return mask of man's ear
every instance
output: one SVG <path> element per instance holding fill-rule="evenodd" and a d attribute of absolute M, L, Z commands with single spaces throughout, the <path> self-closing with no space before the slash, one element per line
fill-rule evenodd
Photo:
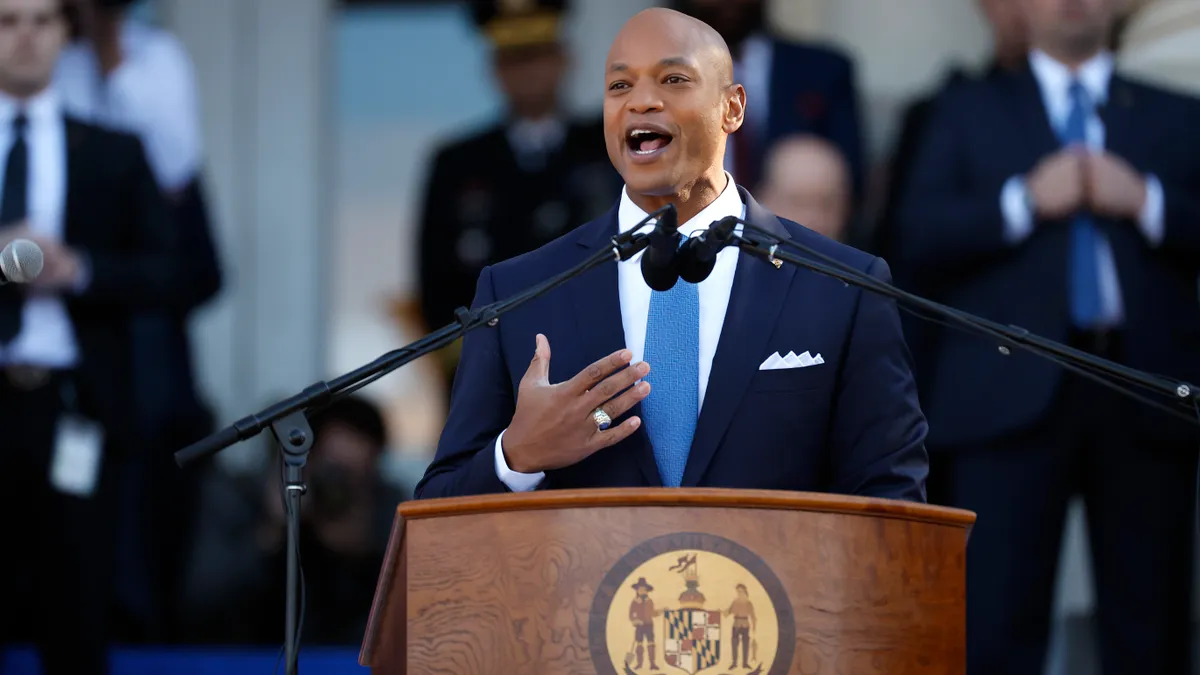
<path fill-rule="evenodd" d="M 733 84 L 726 89 L 725 100 L 725 112 L 722 127 L 727 134 L 731 134 L 737 131 L 744 123 L 746 103 L 746 93 L 744 87 L 740 84 Z"/>

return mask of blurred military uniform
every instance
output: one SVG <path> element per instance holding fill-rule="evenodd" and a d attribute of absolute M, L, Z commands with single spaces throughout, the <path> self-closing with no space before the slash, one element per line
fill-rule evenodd
<path fill-rule="evenodd" d="M 422 317 L 431 331 L 454 321 L 454 309 L 471 305 L 479 272 L 487 265 L 533 250 L 609 209 L 620 195 L 621 180 L 607 159 L 601 118 L 586 121 L 568 120 L 554 102 L 537 120 L 522 115 L 522 108 L 533 112 L 556 92 L 561 73 L 543 59 L 560 59 L 559 32 L 564 7 L 563 0 L 493 0 L 473 2 L 474 18 L 493 45 L 500 88 L 506 93 L 510 111 L 506 118 L 479 133 L 443 145 L 436 154 L 427 184 L 421 223 L 419 272 Z M 447 349 L 447 372 L 452 372 L 457 358 Z M 529 82 L 529 77 L 542 77 L 547 81 Z"/>

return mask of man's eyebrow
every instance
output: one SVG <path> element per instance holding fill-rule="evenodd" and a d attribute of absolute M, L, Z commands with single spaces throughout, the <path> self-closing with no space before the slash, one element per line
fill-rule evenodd
<path fill-rule="evenodd" d="M 693 60 L 685 57 L 678 56 L 676 57 L 670 57 L 660 60 L 659 65 L 662 66 L 680 66 L 695 69 L 696 65 Z"/>
<path fill-rule="evenodd" d="M 694 60 L 681 56 L 669 57 L 662 59 L 658 62 L 659 67 L 684 67 L 695 70 L 697 66 Z M 621 62 L 616 62 L 611 64 L 608 70 L 611 73 L 628 71 L 630 69 L 629 65 Z"/>

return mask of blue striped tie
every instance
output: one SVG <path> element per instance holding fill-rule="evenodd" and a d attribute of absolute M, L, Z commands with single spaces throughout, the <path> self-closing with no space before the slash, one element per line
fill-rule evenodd
<path fill-rule="evenodd" d="M 645 379 L 651 384 L 651 393 L 642 403 L 642 413 L 663 484 L 670 487 L 680 487 L 693 438 L 699 410 L 699 303 L 697 286 L 680 280 L 667 292 L 651 292 L 644 355 L 644 361 L 651 365 L 651 371 Z"/>
<path fill-rule="evenodd" d="M 1093 220 L 1087 215 L 1079 214 L 1074 217 L 1071 230 L 1070 285 L 1071 318 L 1076 327 L 1086 329 L 1094 328 L 1102 318 L 1103 306 L 1100 284 L 1098 257 L 1099 232 Z M 1060 140 L 1065 145 L 1086 143 L 1086 124 L 1093 107 L 1085 88 L 1076 80 L 1071 83 L 1069 90 L 1071 105 L 1068 116 L 1060 132 Z"/>

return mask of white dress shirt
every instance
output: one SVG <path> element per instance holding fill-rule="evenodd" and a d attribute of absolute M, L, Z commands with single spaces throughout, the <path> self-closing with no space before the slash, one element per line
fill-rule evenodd
<path fill-rule="evenodd" d="M 1039 85 L 1043 102 L 1053 128 L 1059 131 L 1065 124 L 1072 104 L 1069 92 L 1070 83 L 1077 78 L 1098 108 L 1106 102 L 1114 65 L 1112 55 L 1104 51 L 1086 62 L 1073 74 L 1067 67 L 1040 50 L 1033 50 L 1029 59 L 1032 71 Z M 1002 188 L 1001 203 L 1007 240 L 1014 244 L 1024 241 L 1033 231 L 1034 218 L 1023 177 L 1016 176 L 1009 179 Z M 1120 325 L 1124 319 L 1124 310 L 1118 274 L 1110 242 L 1101 234 L 1097 245 L 1102 303 L 1102 313 L 1099 328 L 1109 328 Z M 1162 185 L 1156 177 L 1148 175 L 1146 197 L 1138 222 L 1140 230 L 1151 246 L 1160 243 L 1164 235 L 1164 199 Z M 1098 151 L 1105 147 L 1105 128 L 1099 115 L 1094 112 L 1086 122 L 1087 146 Z"/>
<path fill-rule="evenodd" d="M 761 139 L 767 127 L 770 99 L 770 76 L 773 59 L 773 44 L 767 36 L 757 33 L 744 41 L 738 61 L 734 65 L 735 80 L 743 85 L 746 90 L 747 101 L 743 133 L 749 133 Z M 727 171 L 733 171 L 736 156 L 734 146 L 738 140 L 736 135 L 728 137 L 724 165 Z"/>
<path fill-rule="evenodd" d="M 59 89 L 65 109 L 71 114 L 95 124 L 134 134 L 140 138 L 159 185 L 166 191 L 176 191 L 192 180 L 200 168 L 202 151 L 196 82 L 190 58 L 178 40 L 168 31 L 128 18 L 122 26 L 120 37 L 123 60 L 114 72 L 105 77 L 91 45 L 84 42 L 71 45 L 62 53 L 57 69 L 55 86 Z"/>
<path fill-rule="evenodd" d="M 14 141 L 13 122 L 20 110 L 24 110 L 27 118 L 26 141 L 29 154 L 28 193 L 28 225 L 33 233 L 55 240 L 63 239 L 63 223 L 67 186 L 65 126 L 58 96 L 51 88 L 24 102 L 0 93 L 0 186 L 3 185 L 6 161 Z M 60 369 L 74 367 L 79 357 L 73 327 L 62 300 L 57 294 L 30 294 L 23 305 L 21 331 L 10 345 L 0 347 L 0 362 Z M 12 223 L 0 223 L 0 227 L 9 227 Z"/>
<path fill-rule="evenodd" d="M 739 250 L 735 247 L 727 247 L 719 251 L 712 274 L 698 285 L 699 313 L 699 409 L 702 410 L 713 360 L 722 330 L 734 280 Z M 618 264 L 618 292 L 626 347 L 632 354 L 632 363 L 639 363 L 643 358 L 651 295 L 652 291 L 641 275 L 639 255 Z M 699 236 L 714 221 L 730 216 L 745 218 L 745 207 L 732 177 L 726 172 L 727 185 L 718 198 L 694 217 L 680 226 L 680 232 L 686 236 Z M 497 476 L 514 492 L 532 491 L 543 480 L 544 473 L 524 474 L 513 471 L 509 468 L 504 457 L 501 432 L 494 448 Z M 618 212 L 618 223 L 621 233 L 631 229 L 649 215 L 629 199 L 627 190 L 623 190 Z M 654 229 L 654 220 L 641 230 L 646 233 Z"/>

